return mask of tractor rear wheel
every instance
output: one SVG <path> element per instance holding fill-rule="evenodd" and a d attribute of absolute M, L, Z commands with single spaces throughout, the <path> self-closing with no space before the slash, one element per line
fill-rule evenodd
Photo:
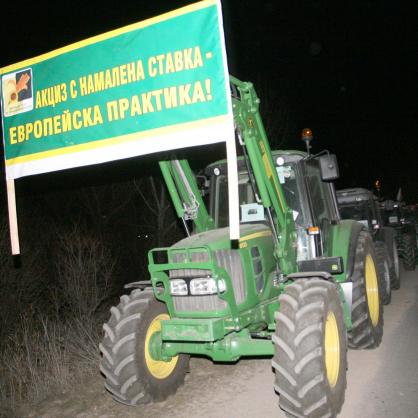
<path fill-rule="evenodd" d="M 401 239 L 403 264 L 405 270 L 415 270 L 416 262 L 415 260 L 416 256 L 416 249 L 415 236 L 411 234 L 407 233 L 402 235 Z"/>
<path fill-rule="evenodd" d="M 284 292 L 280 297 L 280 310 L 275 314 L 276 324 L 276 333 L 272 336 L 275 347 L 275 353 L 272 363 L 275 373 L 275 389 L 280 395 L 279 405 L 289 416 L 318 418 L 336 416 L 341 409 L 344 400 L 346 385 L 347 352 L 346 328 L 344 323 L 342 306 L 337 288 L 334 284 L 318 278 L 298 279 L 295 283 L 286 286 Z"/>
<path fill-rule="evenodd" d="M 390 264 L 389 255 L 384 242 L 380 241 L 375 241 L 375 250 L 377 261 L 377 267 L 380 278 L 383 280 L 381 300 L 384 305 L 391 303 L 391 285 L 390 268 Z"/>
<path fill-rule="evenodd" d="M 377 262 L 373 244 L 369 232 L 361 231 L 358 237 L 352 279 L 352 328 L 348 335 L 348 344 L 350 348 L 375 348 L 379 346 L 381 342 L 383 333 L 383 306 L 381 302 L 380 294 L 382 291 L 382 281 L 376 268 Z"/>
<path fill-rule="evenodd" d="M 165 305 L 155 299 L 152 291 L 135 289 L 128 295 L 122 295 L 120 305 L 111 308 L 111 318 L 103 327 L 105 334 L 103 341 L 99 346 L 102 354 L 100 369 L 106 379 L 105 387 L 112 395 L 115 400 L 128 405 L 144 404 L 154 401 L 161 401 L 173 394 L 184 381 L 185 375 L 188 370 L 189 356 L 185 355 L 179 355 L 166 362 L 153 358 L 152 342 L 161 330 L 161 320 L 169 319 Z"/>
<path fill-rule="evenodd" d="M 388 227 L 383 227 L 381 229 L 383 241 L 386 245 L 387 250 L 389 254 L 389 264 L 391 285 L 392 289 L 400 289 L 400 275 L 399 256 L 398 252 L 397 243 L 396 233 L 395 229 Z"/>
<path fill-rule="evenodd" d="M 400 273 L 399 258 L 397 246 L 395 239 L 394 241 L 393 239 L 392 244 L 393 250 L 392 248 L 391 266 L 390 264 L 391 278 L 392 288 L 396 290 L 399 289 L 401 284 L 400 279 Z"/>

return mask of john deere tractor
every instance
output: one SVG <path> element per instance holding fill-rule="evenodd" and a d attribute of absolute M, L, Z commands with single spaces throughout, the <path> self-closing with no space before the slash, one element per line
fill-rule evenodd
<path fill-rule="evenodd" d="M 118 305 L 111 308 L 111 317 L 104 327 L 105 335 L 100 347 L 102 355 L 101 368 L 107 389 L 117 401 L 130 405 L 160 401 L 176 391 L 183 382 L 191 355 L 206 356 L 217 362 L 235 362 L 243 356 L 270 356 L 275 374 L 274 390 L 279 394 L 279 405 L 290 417 L 335 417 L 342 407 L 346 385 L 346 345 L 356 348 L 374 348 L 381 343 L 383 328 L 383 317 L 379 294 L 381 283 L 376 267 L 376 257 L 370 233 L 359 222 L 339 219 L 335 194 L 332 182 L 338 175 L 336 157 L 325 152 L 313 156 L 301 151 L 271 151 L 259 112 L 259 102 L 252 84 L 230 77 L 237 142 L 243 151 L 238 161 L 240 211 L 240 239 L 236 242 L 229 239 L 227 160 L 214 163 L 205 169 L 209 185 L 209 211 L 205 206 L 187 160 L 160 161 L 160 166 L 177 213 L 184 225 L 186 237 L 171 247 L 152 249 L 148 256 L 150 280 L 131 284 L 132 292 L 122 296 Z"/>
<path fill-rule="evenodd" d="M 336 191 L 340 214 L 343 219 L 353 219 L 363 223 L 372 236 L 378 261 L 378 266 L 384 283 L 382 295 L 381 296 L 384 304 L 390 303 L 391 299 L 391 289 L 399 289 L 400 285 L 400 279 L 399 262 L 395 230 L 391 228 L 384 226 L 381 211 L 377 197 L 371 191 L 361 188 L 350 188 Z"/>
<path fill-rule="evenodd" d="M 409 210 L 406 210 L 405 203 L 401 201 L 386 200 L 381 203 L 383 218 L 385 225 L 393 230 L 396 237 L 397 247 L 405 270 L 415 270 L 418 253 L 418 229 L 417 224 Z"/>

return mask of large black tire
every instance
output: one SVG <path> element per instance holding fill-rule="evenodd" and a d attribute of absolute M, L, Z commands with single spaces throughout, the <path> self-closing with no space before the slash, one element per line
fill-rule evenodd
<path fill-rule="evenodd" d="M 358 238 L 356 249 L 354 269 L 352 277 L 353 288 L 352 289 L 352 310 L 351 314 L 352 324 L 352 329 L 348 333 L 348 347 L 359 349 L 366 348 L 375 348 L 379 346 L 381 342 L 383 333 L 383 305 L 381 302 L 380 294 L 382 291 L 382 281 L 378 274 L 376 257 L 372 240 L 369 233 L 365 231 L 361 231 Z"/>
<path fill-rule="evenodd" d="M 397 242 L 396 233 L 395 229 L 388 227 L 383 227 L 381 230 L 381 234 L 384 242 L 385 242 L 387 250 L 389 254 L 389 258 L 390 264 L 389 263 L 390 274 L 390 278 L 392 286 L 392 289 L 400 289 L 400 267 L 398 250 L 397 246 Z"/>
<path fill-rule="evenodd" d="M 390 273 L 391 275 L 390 266 L 390 258 L 388 252 L 386 248 L 386 244 L 382 241 L 374 242 L 377 261 L 377 265 L 378 273 L 383 282 L 381 296 L 381 300 L 384 305 L 390 304 L 391 300 L 391 289 L 392 287 Z"/>
<path fill-rule="evenodd" d="M 280 297 L 280 310 L 275 314 L 276 324 L 276 333 L 272 336 L 275 347 L 275 353 L 272 363 L 275 373 L 275 390 L 280 394 L 279 405 L 289 416 L 317 418 L 322 417 L 335 417 L 341 409 L 345 396 L 347 360 L 347 341 L 341 301 L 335 284 L 316 278 L 298 280 L 293 284 L 286 286 L 284 293 Z"/>
<path fill-rule="evenodd" d="M 400 268 L 398 251 L 397 247 L 396 242 L 394 239 L 392 242 L 392 253 L 390 269 L 391 273 L 391 278 L 392 288 L 396 290 L 400 288 L 401 284 L 400 275 Z"/>
<path fill-rule="evenodd" d="M 161 401 L 173 394 L 184 381 L 185 375 L 188 370 L 189 356 L 185 355 L 180 355 L 172 359 L 172 363 L 153 360 L 146 345 L 152 335 L 157 332 L 161 319 L 168 319 L 166 306 L 155 299 L 152 291 L 135 289 L 128 295 L 121 296 L 120 304 L 116 307 L 112 307 L 110 320 L 103 326 L 105 333 L 104 339 L 99 346 L 102 354 L 100 369 L 106 379 L 105 386 L 115 400 L 128 405 L 144 404 L 154 401 Z"/>
<path fill-rule="evenodd" d="M 402 256 L 403 266 L 405 270 L 411 270 L 409 271 L 415 270 L 416 264 L 415 260 L 416 256 L 416 247 L 415 236 L 411 234 L 407 233 L 402 235 L 401 240 L 402 252 Z"/>

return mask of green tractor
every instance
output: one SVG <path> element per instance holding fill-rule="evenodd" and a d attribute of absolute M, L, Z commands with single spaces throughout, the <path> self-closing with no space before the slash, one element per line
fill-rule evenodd
<path fill-rule="evenodd" d="M 385 225 L 393 230 L 396 236 L 397 246 L 400 258 L 402 259 L 402 263 L 405 270 L 415 270 L 416 266 L 416 260 L 418 256 L 418 230 L 417 223 L 413 221 L 413 218 L 408 210 L 406 210 L 404 202 L 398 201 L 387 200 L 382 202 L 381 201 L 382 214 Z"/>
<path fill-rule="evenodd" d="M 304 417 L 336 416 L 342 408 L 346 385 L 347 345 L 354 348 L 375 348 L 381 343 L 383 329 L 383 314 L 379 296 L 381 283 L 371 236 L 361 223 L 350 220 L 340 220 L 332 181 L 338 177 L 336 157 L 325 152 L 315 156 L 299 151 L 271 151 L 259 112 L 259 101 L 252 84 L 230 77 L 237 143 L 242 147 L 242 156 L 238 158 L 238 173 L 240 208 L 240 238 L 237 242 L 229 239 L 227 161 L 219 161 L 207 167 L 209 211 L 205 205 L 191 168 L 186 160 L 160 161 L 160 167 L 178 216 L 184 224 L 186 237 L 171 247 L 153 249 L 148 254 L 150 280 L 130 284 L 132 292 L 121 297 L 119 305 L 111 308 L 111 317 L 104 327 L 105 335 L 100 347 L 102 358 L 100 368 L 105 378 L 105 387 L 117 401 L 130 405 L 160 401 L 174 393 L 184 380 L 191 355 L 206 356 L 217 362 L 235 362 L 245 356 L 270 356 L 275 374 L 274 390 L 279 394 L 279 405 L 289 416 Z"/>
<path fill-rule="evenodd" d="M 381 211 L 377 197 L 371 191 L 361 188 L 351 188 L 337 191 L 337 199 L 339 207 L 340 216 L 344 219 L 353 219 L 363 224 L 371 234 L 375 246 L 375 250 L 378 260 L 378 268 L 384 283 L 383 290 L 381 297 L 384 304 L 390 303 L 391 299 L 391 289 L 400 289 L 400 279 L 399 262 L 395 230 L 384 226 Z"/>

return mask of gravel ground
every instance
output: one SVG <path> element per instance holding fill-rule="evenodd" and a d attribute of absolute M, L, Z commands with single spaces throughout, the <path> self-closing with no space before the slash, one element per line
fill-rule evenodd
<path fill-rule="evenodd" d="M 137 407 L 128 407 L 117 403 L 104 391 L 100 375 L 83 382 L 73 391 L 45 401 L 22 412 L 24 418 L 156 418 L 160 417 L 187 418 L 197 417 L 206 418 L 248 418 L 252 417 L 275 418 L 284 418 L 285 414 L 278 408 L 278 398 L 273 389 L 273 375 L 270 364 L 270 359 L 250 360 L 243 360 L 233 365 L 219 365 L 205 359 L 191 359 L 191 370 L 186 379 L 185 385 L 179 389 L 176 395 L 161 403 Z M 392 304 L 385 307 L 384 318 L 385 323 L 383 341 L 380 347 L 375 350 L 348 351 L 349 366 L 346 399 L 340 416 L 346 418 L 366 417 L 371 418 L 417 418 L 418 411 L 418 270 L 411 272 L 403 271 L 401 289 L 392 293 Z"/>

